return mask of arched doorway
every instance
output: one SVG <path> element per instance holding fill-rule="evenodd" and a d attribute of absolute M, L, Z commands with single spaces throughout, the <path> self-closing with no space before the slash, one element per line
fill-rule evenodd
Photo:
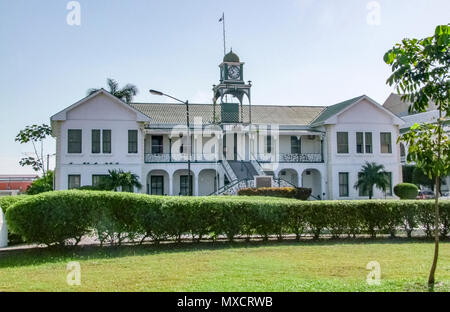
<path fill-rule="evenodd" d="M 169 192 L 170 187 L 169 184 L 169 174 L 164 170 L 153 170 L 148 173 L 147 178 L 147 194 L 154 195 L 170 195 Z"/>
<path fill-rule="evenodd" d="M 190 194 L 195 195 L 196 189 L 196 185 L 195 181 L 196 181 L 194 173 L 193 173 L 191 169 L 190 180 L 189 182 L 189 177 L 188 170 L 186 169 L 179 169 L 174 172 L 173 177 L 173 195 L 183 196 L 187 196 Z"/>
<path fill-rule="evenodd" d="M 299 181 L 298 176 L 298 172 L 294 169 L 281 169 L 278 174 L 278 178 L 285 180 L 291 184 L 297 187 L 300 185 L 298 185 Z"/>
<path fill-rule="evenodd" d="M 303 171 L 302 176 L 302 187 L 309 188 L 313 189 L 311 194 L 313 198 L 318 199 L 322 199 L 323 195 L 322 196 L 321 178 L 321 174 L 319 170 L 315 169 L 307 169 Z"/>
<path fill-rule="evenodd" d="M 216 191 L 217 191 L 219 183 L 218 172 L 214 169 L 204 169 L 199 173 L 198 180 L 198 195 L 200 196 L 204 196 L 209 195 Z"/>

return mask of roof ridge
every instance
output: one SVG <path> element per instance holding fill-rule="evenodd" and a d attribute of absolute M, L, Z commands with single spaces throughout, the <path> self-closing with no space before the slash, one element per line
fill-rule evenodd
<path fill-rule="evenodd" d="M 326 107 L 323 111 L 310 122 L 310 126 L 311 125 L 325 121 L 332 116 L 337 114 L 350 105 L 351 105 L 356 102 L 357 102 L 367 96 L 363 94 L 363 95 L 359 96 L 343 101 L 337 103 Z"/>
<path fill-rule="evenodd" d="M 255 107 L 255 106 L 262 107 L 291 107 L 298 108 L 296 107 L 305 108 L 325 108 L 330 106 L 318 105 L 285 105 L 265 104 L 253 104 L 250 106 Z M 181 105 L 179 106 L 184 105 L 186 104 L 178 103 L 150 103 L 137 102 L 133 103 L 130 103 L 130 105 Z M 189 103 L 189 105 L 207 106 L 211 106 L 215 104 L 211 103 Z M 244 104 L 244 106 L 249 106 L 249 104 Z M 219 103 L 216 105 L 220 105 Z"/>

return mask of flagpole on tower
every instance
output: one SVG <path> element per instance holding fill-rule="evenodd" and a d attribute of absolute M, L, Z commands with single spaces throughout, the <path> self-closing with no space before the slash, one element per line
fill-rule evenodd
<path fill-rule="evenodd" d="M 222 17 L 218 21 L 223 23 L 223 43 L 224 51 L 224 55 L 226 55 L 226 39 L 225 26 L 225 22 L 224 11 Z"/>

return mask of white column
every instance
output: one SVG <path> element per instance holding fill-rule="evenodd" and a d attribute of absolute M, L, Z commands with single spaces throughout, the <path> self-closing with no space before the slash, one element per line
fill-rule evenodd
<path fill-rule="evenodd" d="M 199 188 L 198 181 L 199 183 L 198 174 L 192 174 L 193 186 L 193 194 L 194 196 L 198 196 L 199 192 Z"/>
<path fill-rule="evenodd" d="M 167 195 L 173 196 L 173 173 L 169 173 L 168 177 L 169 183 L 169 194 Z"/>
<path fill-rule="evenodd" d="M 225 174 L 219 174 L 219 183 L 218 188 L 220 188 L 224 186 L 225 180 Z"/>
<path fill-rule="evenodd" d="M 322 191 L 320 195 L 321 198 L 325 200 L 326 199 L 328 199 L 329 194 L 327 194 L 327 186 L 325 182 L 327 177 L 326 177 L 324 172 L 320 171 L 321 183 L 321 187 Z M 325 195 L 322 194 L 325 193 Z"/>
<path fill-rule="evenodd" d="M 299 189 L 301 187 L 303 187 L 302 182 L 302 173 L 304 172 L 297 171 L 298 179 L 298 185 Z"/>
<path fill-rule="evenodd" d="M 5 216 L 1 207 L 0 208 L 0 247 L 7 247 L 8 243 L 8 231 Z"/>

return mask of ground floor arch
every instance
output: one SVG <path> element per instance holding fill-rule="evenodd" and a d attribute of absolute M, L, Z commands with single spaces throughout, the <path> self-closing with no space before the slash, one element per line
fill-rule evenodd
<path fill-rule="evenodd" d="M 189 171 L 186 169 L 179 169 L 174 172 L 172 180 L 173 180 L 173 195 L 186 196 L 190 194 L 194 195 L 198 195 L 197 178 L 198 178 L 192 170 L 190 172 L 190 182 L 189 179 Z"/>
<path fill-rule="evenodd" d="M 205 169 L 201 170 L 198 176 L 198 195 L 200 196 L 204 196 L 209 195 L 215 192 L 219 187 L 219 177 L 218 172 L 214 169 Z"/>
<path fill-rule="evenodd" d="M 291 184 L 297 187 L 299 187 L 299 178 L 298 171 L 294 169 L 288 168 L 289 169 L 284 169 L 280 170 L 278 174 L 278 178 L 285 180 Z"/>
<path fill-rule="evenodd" d="M 313 189 L 311 194 L 314 198 L 319 199 L 323 199 L 322 188 L 321 174 L 319 170 L 315 169 L 305 169 L 302 173 L 302 187 L 309 188 Z"/>
<path fill-rule="evenodd" d="M 146 182 L 147 188 L 147 194 L 154 195 L 169 195 L 170 193 L 170 177 L 168 172 L 164 170 L 152 170 L 148 173 Z"/>

